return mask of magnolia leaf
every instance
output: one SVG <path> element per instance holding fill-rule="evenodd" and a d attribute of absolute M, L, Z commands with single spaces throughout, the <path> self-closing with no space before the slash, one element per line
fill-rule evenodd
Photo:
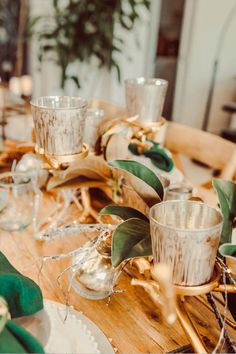
<path fill-rule="evenodd" d="M 82 169 L 78 175 L 72 175 L 74 174 L 69 175 L 65 178 L 60 177 L 56 175 L 52 176 L 49 180 L 47 186 L 47 190 L 50 190 L 56 188 L 61 188 L 65 186 L 73 188 L 79 183 L 83 182 L 84 180 L 103 181 L 105 180 L 102 178 L 93 171 L 88 169 Z M 88 178 L 84 177 L 88 175 Z"/>
<path fill-rule="evenodd" d="M 70 189 L 89 188 L 94 188 L 102 190 L 111 200 L 112 198 L 112 190 L 110 185 L 103 181 L 94 180 L 82 177 L 76 177 L 74 178 L 64 182 L 64 183 L 60 181 L 61 182 L 56 185 L 52 186 L 52 184 L 47 185 L 47 189 L 48 191 L 52 189 Z"/>
<path fill-rule="evenodd" d="M 144 214 L 137 210 L 133 208 L 129 207 L 114 205 L 108 205 L 101 210 L 99 214 L 102 215 L 113 215 L 118 216 L 123 220 L 125 220 L 133 218 L 141 219 L 147 222 L 148 222 L 148 219 Z"/>
<path fill-rule="evenodd" d="M 91 170 L 92 171 L 102 178 L 106 179 L 110 179 L 112 175 L 111 169 L 104 159 L 100 156 L 96 156 L 90 155 L 86 157 L 86 158 L 71 165 L 70 166 L 67 170 L 63 171 L 63 178 L 65 178 L 68 174 L 79 175 L 83 175 L 83 169 Z M 89 177 L 87 174 L 84 176 Z"/>
<path fill-rule="evenodd" d="M 115 134 L 111 135 L 106 145 L 105 150 L 105 159 L 108 161 L 114 160 L 119 158 L 120 159 L 127 159 L 129 156 L 129 150 L 128 148 L 129 144 L 129 140 L 120 134 Z"/>
<path fill-rule="evenodd" d="M 222 244 L 219 248 L 219 253 L 224 257 L 231 256 L 229 257 L 234 257 L 236 261 L 236 244 L 226 243 L 224 244 Z"/>
<path fill-rule="evenodd" d="M 149 207 L 159 202 L 163 199 L 164 191 L 163 186 L 160 180 L 157 176 L 152 170 L 140 163 L 136 161 L 130 160 L 115 160 L 109 162 L 109 166 L 110 165 L 119 170 L 122 170 L 122 174 L 126 180 L 132 187 L 136 192 L 145 202 Z"/>
<path fill-rule="evenodd" d="M 212 184 L 217 193 L 222 213 L 223 213 L 224 219 L 223 227 L 220 244 L 226 243 L 230 243 L 231 242 L 233 226 L 233 221 L 236 215 L 236 183 L 229 181 L 217 179 L 213 179 Z"/>
<path fill-rule="evenodd" d="M 62 171 L 54 171 L 54 176 L 50 178 L 47 187 L 48 190 L 64 185 L 64 184 L 69 185 L 69 181 L 71 181 L 73 185 L 76 179 L 80 177 L 84 177 L 93 180 L 101 181 L 105 181 L 112 178 L 112 170 L 106 162 L 101 157 L 97 156 L 89 156 L 83 160 L 74 163 L 69 166 L 66 170 Z"/>
<path fill-rule="evenodd" d="M 150 232 L 150 227 L 148 222 L 137 218 L 131 218 L 118 225 L 113 234 L 112 243 L 112 265 L 115 267 L 125 260 L 131 258 L 144 256 L 148 256 L 152 255 L 152 250 Z"/>

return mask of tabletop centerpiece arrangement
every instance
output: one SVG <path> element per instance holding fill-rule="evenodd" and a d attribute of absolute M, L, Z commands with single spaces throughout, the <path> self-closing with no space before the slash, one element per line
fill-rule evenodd
<path fill-rule="evenodd" d="M 97 234 L 82 246 L 71 251 L 53 255 L 42 255 L 41 260 L 60 260 L 66 257 L 71 257 L 71 265 L 62 271 L 61 275 L 69 273 L 69 288 L 73 287 L 76 292 L 86 298 L 96 300 L 108 297 L 117 291 L 116 286 L 119 282 L 119 275 L 123 269 L 133 276 L 131 283 L 135 286 L 142 286 L 149 294 L 156 306 L 161 308 L 163 316 L 167 323 L 173 325 L 178 317 L 196 353 L 206 352 L 205 344 L 199 336 L 188 314 L 186 297 L 207 294 L 208 302 L 213 305 L 211 291 L 222 292 L 234 318 L 236 312 L 229 297 L 235 298 L 235 246 L 232 242 L 232 235 L 235 224 L 236 186 L 234 182 L 213 179 L 213 185 L 218 195 L 221 211 L 201 201 L 191 200 L 192 192 L 187 185 L 181 185 L 180 189 L 187 188 L 187 198 L 182 192 L 168 195 L 171 182 L 160 171 L 170 173 L 174 167 L 170 152 L 163 148 L 163 121 L 159 120 L 166 88 L 166 82 L 139 80 L 131 83 L 142 87 L 132 88 L 132 95 L 128 92 L 128 101 L 131 106 L 130 117 L 109 119 L 101 112 L 93 112 L 96 128 L 91 138 L 86 132 L 87 101 L 77 97 L 43 97 L 32 101 L 32 110 L 35 127 L 35 147 L 25 154 L 0 185 L 3 210 L 9 199 L 9 194 L 22 199 L 25 194 L 27 199 L 30 192 L 35 191 L 33 222 L 35 226 L 35 238 L 42 241 L 63 240 L 71 234 L 90 233 Z M 37 212 L 42 202 L 39 196 L 42 187 L 54 196 L 56 203 L 55 209 L 45 220 L 37 221 Z M 147 102 L 142 100 L 151 89 L 155 96 L 160 95 L 160 110 L 155 106 L 149 113 L 142 108 L 147 107 Z M 230 350 L 234 350 L 235 346 L 224 326 L 224 321 L 219 321 L 222 335 L 225 339 Z M 71 214 L 71 203 L 81 212 L 83 219 Z M 152 163 L 153 169 L 134 159 L 143 157 Z M 0 326 L 5 326 L 6 311 L 2 311 Z M 99 199 L 99 208 L 94 206 L 93 199 Z M 23 175 L 27 177 L 23 182 L 18 177 Z M 30 189 L 26 186 L 29 181 L 33 183 Z M 159 167 L 159 174 L 154 168 Z"/>

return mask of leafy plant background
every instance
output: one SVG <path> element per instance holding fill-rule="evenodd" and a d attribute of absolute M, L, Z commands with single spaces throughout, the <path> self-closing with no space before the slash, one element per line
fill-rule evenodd
<path fill-rule="evenodd" d="M 63 89 L 68 78 L 74 81 L 78 88 L 80 87 L 80 80 L 78 76 L 67 74 L 69 64 L 77 62 L 88 62 L 95 57 L 99 68 L 106 67 L 109 71 L 116 68 L 118 80 L 122 79 L 117 55 L 121 53 L 125 45 L 125 38 L 120 37 L 115 34 L 114 27 L 117 22 L 124 30 L 129 31 L 133 29 L 136 21 L 141 18 L 139 11 L 141 7 L 150 10 L 150 0 L 70 0 L 67 2 L 60 0 L 53 0 L 53 21 L 51 22 L 43 16 L 34 17 L 30 19 L 29 28 L 29 33 L 33 34 L 39 43 L 39 59 L 41 62 L 47 53 L 55 53 L 54 59 L 61 69 L 61 86 Z M 43 21 L 43 26 L 38 24 Z"/>
<path fill-rule="evenodd" d="M 0 0 L 0 76 L 3 81 L 8 81 L 9 77 L 13 72 L 16 58 L 16 52 L 18 37 L 18 24 L 19 20 L 20 0 Z"/>

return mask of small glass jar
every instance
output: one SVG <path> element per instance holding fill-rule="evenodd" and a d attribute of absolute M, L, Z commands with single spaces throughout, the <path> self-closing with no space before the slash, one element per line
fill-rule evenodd
<path fill-rule="evenodd" d="M 177 184 L 169 187 L 168 192 L 167 190 L 166 200 L 188 200 L 192 197 L 193 189 L 191 186 L 182 184 Z"/>
<path fill-rule="evenodd" d="M 19 231 L 23 230 L 32 222 L 33 216 L 34 195 L 32 182 L 29 176 L 24 173 L 16 172 L 8 172 L 0 175 L 0 228 L 7 231 Z"/>
<path fill-rule="evenodd" d="M 102 120 L 104 116 L 104 111 L 102 110 L 97 109 L 93 108 L 88 108 L 86 114 L 85 126 L 84 135 L 84 142 L 89 145 L 90 149 L 94 150 L 96 142 L 99 136 L 99 128 Z"/>
<path fill-rule="evenodd" d="M 113 289 L 120 274 L 120 268 L 113 268 L 111 261 L 111 235 L 99 235 L 94 241 L 86 243 L 79 254 L 73 259 L 73 265 L 71 274 L 70 274 L 72 286 L 76 292 L 83 297 L 88 299 L 97 300 L 104 299 L 113 293 Z"/>

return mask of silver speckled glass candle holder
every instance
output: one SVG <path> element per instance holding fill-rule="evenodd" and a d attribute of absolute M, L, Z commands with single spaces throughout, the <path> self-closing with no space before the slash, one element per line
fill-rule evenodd
<path fill-rule="evenodd" d="M 223 223 L 223 217 L 220 211 L 201 202 L 185 201 L 180 201 L 175 200 L 171 201 L 167 201 L 154 205 L 150 210 L 150 220 L 152 247 L 154 263 L 165 263 L 170 267 L 172 274 L 174 285 L 191 286 L 196 286 L 207 283 L 211 278 L 213 273 L 217 251 Z"/>
<path fill-rule="evenodd" d="M 87 104 L 86 100 L 79 97 L 59 96 L 46 96 L 37 98 L 31 101 L 31 105 L 35 129 L 36 141 L 36 149 L 39 153 L 51 156 L 61 156 L 78 154 L 82 151 Z"/>
<path fill-rule="evenodd" d="M 168 84 L 166 80 L 155 78 L 148 79 L 143 77 L 138 78 L 125 80 L 126 99 L 126 103 L 127 111 L 128 116 L 132 116 L 139 115 L 138 120 L 145 122 L 157 122 L 160 120 L 166 95 Z"/>

